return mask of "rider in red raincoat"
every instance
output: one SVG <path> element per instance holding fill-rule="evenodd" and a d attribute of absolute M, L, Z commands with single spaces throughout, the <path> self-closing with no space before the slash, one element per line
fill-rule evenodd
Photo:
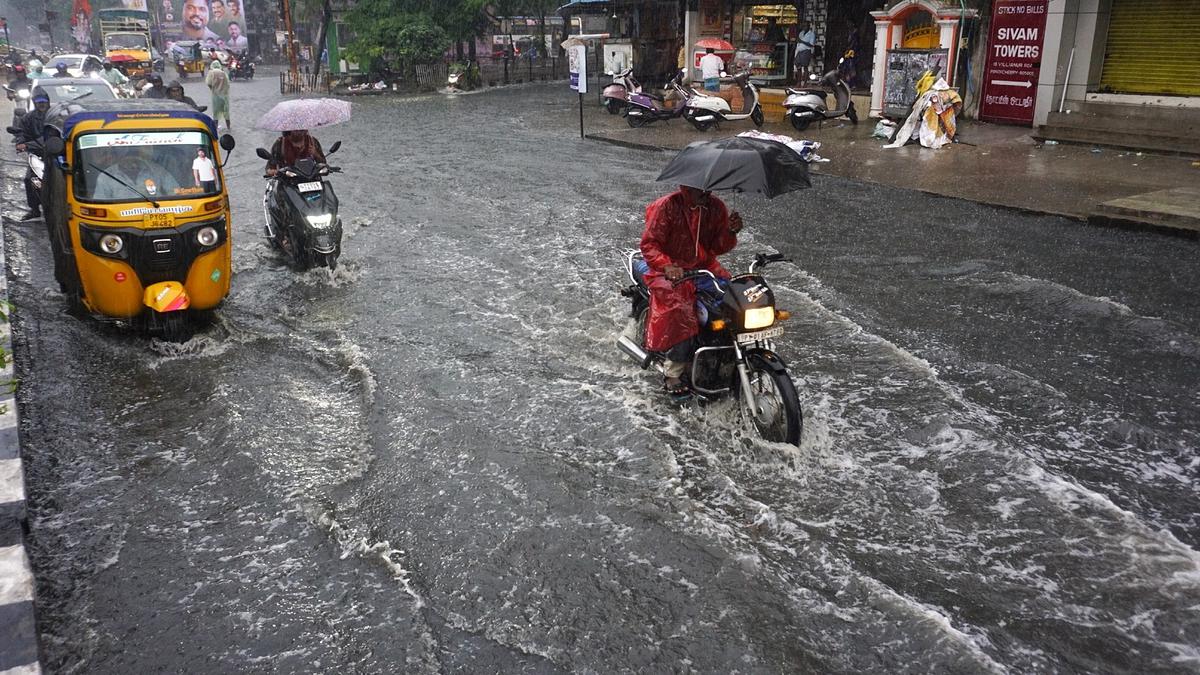
<path fill-rule="evenodd" d="M 666 387 L 672 394 L 684 391 L 681 378 L 692 355 L 691 340 L 698 332 L 694 284 L 686 283 L 675 286 L 672 281 L 680 278 L 685 271 L 705 269 L 724 279 L 731 277 L 715 257 L 733 249 L 738 241 L 736 235 L 743 225 L 740 216 L 735 211 L 731 216 L 722 201 L 707 192 L 687 186 L 680 186 L 679 190 L 656 200 L 646 209 L 646 227 L 641 240 L 641 251 L 650 271 L 644 275 L 652 297 L 646 336 L 646 348 L 651 351 L 668 352 L 665 365 Z"/>

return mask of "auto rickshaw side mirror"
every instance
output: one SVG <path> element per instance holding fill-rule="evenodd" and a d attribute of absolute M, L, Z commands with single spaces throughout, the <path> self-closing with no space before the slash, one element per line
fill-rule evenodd
<path fill-rule="evenodd" d="M 50 154 L 56 156 L 62 154 L 65 150 L 65 144 L 62 138 L 55 136 L 50 136 L 44 140 L 43 145 L 44 150 Z"/>
<path fill-rule="evenodd" d="M 341 141 L 336 141 L 330 148 L 326 154 L 328 155 L 336 152 L 340 149 L 341 145 Z"/>
<path fill-rule="evenodd" d="M 234 137 L 230 134 L 225 134 L 220 137 L 219 142 L 221 148 L 226 152 L 230 152 L 235 148 L 236 142 Z"/>

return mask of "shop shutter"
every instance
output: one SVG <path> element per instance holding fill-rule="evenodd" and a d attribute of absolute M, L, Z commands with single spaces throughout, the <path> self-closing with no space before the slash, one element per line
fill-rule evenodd
<path fill-rule="evenodd" d="M 1200 96 L 1200 3 L 1195 0 L 1113 0 L 1101 81 L 1102 92 Z"/>

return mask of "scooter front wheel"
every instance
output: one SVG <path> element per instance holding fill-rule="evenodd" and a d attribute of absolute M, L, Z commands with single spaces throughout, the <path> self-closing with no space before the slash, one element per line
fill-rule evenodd
<path fill-rule="evenodd" d="M 604 106 L 608 113 L 614 115 L 619 113 L 622 106 L 619 100 L 612 98 L 607 98 L 605 101 Z"/>
<path fill-rule="evenodd" d="M 761 106 L 756 106 L 751 114 L 751 118 L 756 127 L 761 128 L 766 120 Z"/>
<path fill-rule="evenodd" d="M 850 121 L 853 125 L 858 125 L 858 118 L 857 113 L 852 102 L 847 109 L 847 116 Z"/>

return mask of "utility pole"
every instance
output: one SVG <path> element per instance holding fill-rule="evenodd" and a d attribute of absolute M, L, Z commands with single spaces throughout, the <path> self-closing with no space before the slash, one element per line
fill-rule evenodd
<path fill-rule="evenodd" d="M 289 62 L 290 77 L 292 83 L 299 83 L 299 78 L 298 61 L 295 46 L 295 41 L 289 0 L 281 0 L 283 14 L 287 39 L 287 50 Z"/>

